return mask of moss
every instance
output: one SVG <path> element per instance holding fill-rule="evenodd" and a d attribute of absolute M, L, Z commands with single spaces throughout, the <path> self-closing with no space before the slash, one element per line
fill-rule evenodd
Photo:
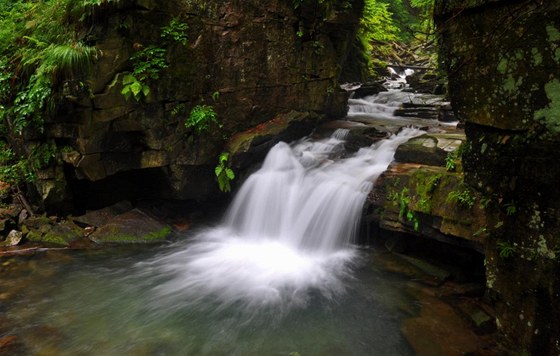
<path fill-rule="evenodd" d="M 142 243 L 159 242 L 164 240 L 171 234 L 172 230 L 168 225 L 160 230 L 143 235 L 138 236 L 119 232 L 117 228 L 113 229 L 114 233 L 107 234 L 107 236 L 103 238 L 103 242 L 108 243 Z"/>
<path fill-rule="evenodd" d="M 41 242 L 43 242 L 60 245 L 66 246 L 69 245 L 69 241 L 68 241 L 62 236 L 52 233 L 48 232 L 41 240 Z"/>
<path fill-rule="evenodd" d="M 539 66 L 542 64 L 543 58 L 541 54 L 537 48 L 532 48 L 531 53 L 532 51 L 533 65 L 535 66 Z"/>
<path fill-rule="evenodd" d="M 414 210 L 427 214 L 431 213 L 432 207 L 432 196 L 441 179 L 443 175 L 442 173 L 438 173 L 421 170 L 413 172 L 411 186 L 415 188 L 416 202 Z"/>
<path fill-rule="evenodd" d="M 548 35 L 549 41 L 553 42 L 560 41 L 560 32 L 555 26 L 551 25 L 545 27 Z"/>
<path fill-rule="evenodd" d="M 508 66 L 508 59 L 506 58 L 502 58 L 498 64 L 497 69 L 499 73 L 504 74 L 507 72 Z"/>
<path fill-rule="evenodd" d="M 513 93 L 517 91 L 517 87 L 518 83 L 515 80 L 511 74 L 510 74 L 505 81 L 504 85 L 503 86 L 504 91 L 511 93 Z"/>
<path fill-rule="evenodd" d="M 545 85 L 545 90 L 547 97 L 550 101 L 548 106 L 535 112 L 534 115 L 534 119 L 538 121 L 543 121 L 550 133 L 555 134 L 560 134 L 560 81 L 557 79 L 555 79 Z"/>

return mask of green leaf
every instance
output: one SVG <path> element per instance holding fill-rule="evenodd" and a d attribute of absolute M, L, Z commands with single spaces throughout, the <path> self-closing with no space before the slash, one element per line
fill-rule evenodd
<path fill-rule="evenodd" d="M 145 85 L 143 85 L 142 90 L 143 95 L 146 97 L 150 94 L 150 90 L 149 86 Z"/>
<path fill-rule="evenodd" d="M 128 84 L 126 87 L 125 85 L 121 91 L 121 95 L 122 94 L 126 96 L 128 94 L 130 94 L 130 87 Z"/>
<path fill-rule="evenodd" d="M 218 178 L 220 176 L 224 168 L 224 166 L 220 165 L 219 165 L 215 167 L 215 174 Z"/>
<path fill-rule="evenodd" d="M 130 89 L 136 98 L 142 91 L 142 85 L 140 82 L 136 82 L 130 85 Z"/>
<path fill-rule="evenodd" d="M 225 171 L 227 178 L 228 176 L 229 180 L 233 180 L 235 177 L 235 175 L 232 169 L 228 168 L 227 167 Z"/>
<path fill-rule="evenodd" d="M 126 74 L 123 78 L 122 81 L 123 85 L 126 85 L 131 84 L 135 82 L 137 82 L 137 80 L 134 76 L 130 74 Z"/>

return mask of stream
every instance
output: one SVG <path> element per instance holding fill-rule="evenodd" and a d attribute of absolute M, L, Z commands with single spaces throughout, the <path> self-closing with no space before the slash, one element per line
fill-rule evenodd
<path fill-rule="evenodd" d="M 338 129 L 330 137 L 319 139 L 306 138 L 290 144 L 280 143 L 272 148 L 259 170 L 250 176 L 239 190 L 221 223 L 215 226 L 200 226 L 183 233 L 177 241 L 165 246 L 71 252 L 54 251 L 28 257 L 23 256 L 2 260 L 0 307 L 4 315 L 0 320 L 0 336 L 17 335 L 16 354 L 73 355 L 414 355 L 413 351 L 401 332 L 402 321 L 417 313 L 422 302 L 410 290 L 410 274 L 401 274 L 386 266 L 397 264 L 382 252 L 353 245 L 365 199 L 378 178 L 391 162 L 398 145 L 424 132 L 414 128 L 406 128 L 388 138 L 352 154 L 343 149 L 348 130 Z M 357 122 L 371 120 L 409 120 L 392 117 L 391 111 L 403 97 L 401 92 L 390 91 L 379 96 L 350 101 L 349 118 L 358 118 Z"/>

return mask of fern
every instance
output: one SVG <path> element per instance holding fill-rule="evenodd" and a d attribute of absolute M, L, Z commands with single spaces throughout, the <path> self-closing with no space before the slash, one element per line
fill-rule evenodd
<path fill-rule="evenodd" d="M 52 44 L 46 48 L 43 54 L 43 62 L 38 71 L 50 74 L 55 82 L 61 79 L 68 79 L 75 78 L 88 73 L 94 61 L 97 57 L 97 51 L 94 47 L 90 47 L 79 42 L 78 43 L 58 45 Z"/>
<path fill-rule="evenodd" d="M 217 127 L 222 127 L 218 120 L 217 115 L 212 106 L 206 105 L 196 105 L 191 111 L 189 116 L 185 122 L 185 128 L 193 128 L 196 134 L 199 135 L 210 130 L 212 124 L 219 126 Z"/>

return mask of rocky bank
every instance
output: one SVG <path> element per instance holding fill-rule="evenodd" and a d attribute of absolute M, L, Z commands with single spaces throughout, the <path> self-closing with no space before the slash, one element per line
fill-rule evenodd
<path fill-rule="evenodd" d="M 449 77 L 449 91 L 457 117 L 465 122 L 466 137 L 470 144 L 462 156 L 466 182 L 480 193 L 497 204 L 494 209 L 499 215 L 496 224 L 487 225 L 488 234 L 485 245 L 487 285 L 497 308 L 497 323 L 513 350 L 536 355 L 560 355 L 560 260 L 558 256 L 560 245 L 560 191 L 558 184 L 560 173 L 557 161 L 557 148 L 560 141 L 559 119 L 560 65 L 560 3 L 556 1 L 511 1 L 499 0 L 457 1 L 437 0 L 435 13 L 440 35 L 440 57 Z"/>
<path fill-rule="evenodd" d="M 303 2 L 297 6 L 291 1 L 162 1 L 131 0 L 105 3 L 94 11 L 90 26 L 81 34 L 89 44 L 97 49 L 98 57 L 89 80 L 89 92 L 69 93 L 59 105 L 58 114 L 45 124 L 45 134 L 27 133 L 27 145 L 44 142 L 54 145 L 62 153 L 57 162 L 41 172 L 35 185 L 36 199 L 50 213 L 77 211 L 107 206 L 126 199 L 159 198 L 178 200 L 205 200 L 219 195 L 214 172 L 219 153 L 230 148 L 244 153 L 257 145 L 260 152 L 278 140 L 304 136 L 320 119 L 344 116 L 346 109 L 346 93 L 339 89 L 338 79 L 356 31 L 363 5 L 360 0 L 347 7 L 347 1 Z M 151 46 L 164 47 L 167 66 L 149 85 L 150 94 L 138 101 L 121 94 L 124 77 L 133 70 L 133 55 Z M 203 136 L 184 126 L 189 113 L 197 105 L 212 105 L 220 123 Z M 187 25 L 187 42 L 162 45 L 162 29 L 174 19 Z M 228 142 L 236 133 L 258 133 L 259 140 L 245 139 L 244 145 Z M 233 165 L 240 170 L 249 164 L 247 154 L 242 160 L 232 157 Z"/>

